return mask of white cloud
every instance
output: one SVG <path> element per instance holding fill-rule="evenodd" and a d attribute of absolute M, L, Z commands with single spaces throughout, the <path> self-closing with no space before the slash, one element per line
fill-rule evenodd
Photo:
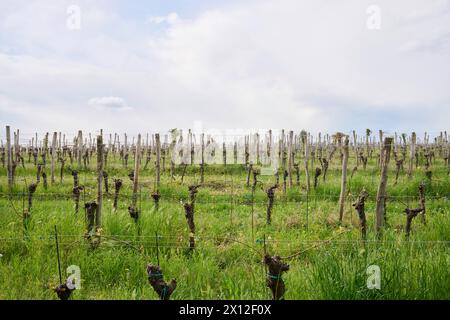
<path fill-rule="evenodd" d="M 119 110 L 131 110 L 132 108 L 126 105 L 126 104 L 123 98 L 117 97 L 95 97 L 97 98 L 93 98 L 89 99 L 88 103 L 90 106 L 104 110 L 106 109 Z"/>
<path fill-rule="evenodd" d="M 178 14 L 174 12 L 173 12 L 171 13 L 170 13 L 166 16 L 152 16 L 148 18 L 146 22 L 149 23 L 159 24 L 163 23 L 167 23 L 170 25 L 172 25 L 180 21 Z"/>
<path fill-rule="evenodd" d="M 382 12 L 381 30 L 371 31 L 366 28 L 366 8 L 372 1 L 349 0 L 344 2 L 281 0 L 248 1 L 201 12 L 187 21 L 179 10 L 164 16 L 154 16 L 140 22 L 122 17 L 115 7 L 99 0 L 82 2 L 82 30 L 74 32 L 65 28 L 65 6 L 52 1 L 29 1 L 17 4 L 0 4 L 0 73 L 1 119 L 17 126 L 38 125 L 33 119 L 38 115 L 43 128 L 59 126 L 70 128 L 87 126 L 126 130 L 163 130 L 174 127 L 192 126 L 195 120 L 202 120 L 206 126 L 221 128 L 285 128 L 317 130 L 348 130 L 366 127 L 405 130 L 446 130 L 450 116 L 450 50 L 449 46 L 450 22 L 449 1 L 416 0 L 376 1 Z M 69 113 L 71 117 L 53 116 Z M 118 115 L 114 110 L 125 111 Z M 148 24 L 160 24 L 153 28 Z"/>

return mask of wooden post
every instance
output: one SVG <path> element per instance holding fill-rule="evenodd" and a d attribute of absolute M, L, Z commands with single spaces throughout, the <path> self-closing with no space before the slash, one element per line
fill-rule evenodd
<path fill-rule="evenodd" d="M 387 136 L 384 140 L 383 151 L 383 155 L 381 173 L 381 178 L 380 183 L 378 189 L 376 200 L 376 228 L 377 236 L 380 236 L 382 227 L 385 220 L 385 214 L 386 214 L 385 210 L 386 192 L 388 172 L 388 167 L 390 158 L 390 154 L 393 138 Z"/>
<path fill-rule="evenodd" d="M 382 156 L 383 150 L 383 131 L 381 130 L 379 130 L 379 147 L 380 151 L 379 149 L 380 155 L 380 163 L 382 158 L 383 160 L 383 154 Z"/>
<path fill-rule="evenodd" d="M 285 163 L 283 162 L 284 156 L 283 158 L 284 150 L 284 129 L 282 129 L 281 134 L 281 136 L 279 138 L 279 159 L 278 159 L 284 173 L 285 167 Z"/>
<path fill-rule="evenodd" d="M 10 126 L 6 126 L 6 136 L 7 142 L 6 146 L 7 150 L 7 165 L 8 183 L 9 189 L 12 189 L 14 183 L 13 179 L 12 168 L 12 156 L 11 143 L 11 139 Z"/>
<path fill-rule="evenodd" d="M 448 144 L 447 147 L 448 151 L 447 149 L 447 174 L 449 174 L 450 176 L 450 144 Z"/>
<path fill-rule="evenodd" d="M 17 164 L 19 162 L 18 153 L 17 139 L 18 137 L 18 130 L 16 133 L 16 130 L 13 134 L 13 145 L 12 150 L 13 158 L 13 162 Z"/>
<path fill-rule="evenodd" d="M 80 130 L 78 131 L 77 144 L 77 153 L 78 167 L 81 167 L 83 143 L 82 131 Z"/>
<path fill-rule="evenodd" d="M 51 183 L 54 184 L 55 182 L 55 176 L 54 172 L 55 166 L 55 159 L 57 143 L 57 132 L 54 132 L 53 135 L 52 143 L 51 160 Z"/>
<path fill-rule="evenodd" d="M 248 136 L 244 136 L 244 154 L 245 152 L 244 162 L 247 167 L 249 166 L 249 138 Z"/>
<path fill-rule="evenodd" d="M 201 133 L 201 169 L 201 182 L 203 185 L 204 181 L 204 165 L 205 167 L 204 158 L 205 145 L 204 142 L 204 133 Z"/>
<path fill-rule="evenodd" d="M 318 149 L 317 156 L 320 162 L 321 162 L 322 157 L 323 159 L 322 152 L 322 139 L 321 132 L 319 132 L 318 135 Z"/>
<path fill-rule="evenodd" d="M 186 152 L 190 154 L 190 158 L 189 162 L 191 166 L 193 165 L 194 159 L 193 147 L 193 140 L 192 133 L 191 129 L 188 129 L 188 133 L 186 147 Z M 163 170 L 164 172 L 164 167 Z"/>
<path fill-rule="evenodd" d="M 345 139 L 343 149 L 343 157 L 342 170 L 341 185 L 341 189 L 339 201 L 339 222 L 342 223 L 344 211 L 344 207 L 346 194 L 347 180 L 347 171 L 349 152 L 349 140 L 348 136 L 345 136 Z"/>
<path fill-rule="evenodd" d="M 315 159 L 316 147 L 314 145 L 315 143 L 313 135 L 312 136 L 309 132 L 308 135 L 310 143 L 311 150 L 309 151 L 310 155 L 311 163 L 311 168 L 314 168 L 315 163 Z M 295 154 L 294 155 L 293 154 L 295 160 Z M 294 151 L 295 153 L 295 148 L 294 147 Z"/>
<path fill-rule="evenodd" d="M 156 147 L 156 191 L 159 192 L 160 180 L 160 164 L 161 148 L 160 137 L 159 133 L 156 133 L 155 135 Z"/>
<path fill-rule="evenodd" d="M 161 171 L 164 172 L 165 172 L 166 152 L 167 154 L 167 135 L 163 136 L 165 137 L 164 141 L 161 146 L 161 152 L 162 164 Z M 188 153 L 189 152 L 186 152 L 186 158 Z M 188 144 L 187 143 L 186 148 L 188 148 Z"/>
<path fill-rule="evenodd" d="M 269 159 L 268 160 L 270 165 L 272 165 L 272 155 L 273 157 L 272 152 L 273 152 L 272 149 L 272 142 L 273 144 L 272 135 L 272 131 L 270 128 L 269 133 L 268 150 L 267 154 Z"/>
<path fill-rule="evenodd" d="M 127 135 L 125 132 L 124 137 L 124 149 L 125 147 L 124 152 L 127 153 L 128 151 L 128 142 Z"/>
<path fill-rule="evenodd" d="M 308 138 L 306 131 L 304 134 L 304 163 L 305 167 L 306 183 L 307 183 L 306 187 L 308 194 L 310 191 L 310 184 L 309 165 L 309 157 Z"/>
<path fill-rule="evenodd" d="M 256 164 L 259 165 L 261 164 L 260 157 L 260 137 L 259 133 L 257 133 L 255 134 L 256 144 Z"/>
<path fill-rule="evenodd" d="M 137 208 L 138 188 L 139 167 L 140 163 L 141 147 L 141 136 L 142 135 L 138 134 L 137 142 L 135 152 L 135 163 L 134 170 L 133 185 L 132 204 L 130 208 L 129 209 L 130 216 L 137 222 L 140 214 Z"/>
<path fill-rule="evenodd" d="M 116 143 L 117 139 L 117 135 L 118 134 L 114 133 L 114 138 L 112 148 L 113 158 L 115 159 Z"/>
<path fill-rule="evenodd" d="M 289 187 L 291 188 L 293 184 L 292 176 L 293 162 L 294 164 L 293 155 L 293 132 L 292 129 L 289 133 L 288 150 L 289 154 L 288 155 L 288 165 L 289 183 Z"/>
<path fill-rule="evenodd" d="M 357 139 L 357 135 L 355 131 L 355 130 L 352 131 L 353 139 L 353 150 L 355 155 L 356 161 L 356 166 L 360 165 L 359 164 L 358 147 Z"/>
<path fill-rule="evenodd" d="M 413 167 L 415 156 L 416 137 L 416 133 L 414 132 L 412 132 L 410 146 L 410 159 L 408 171 L 408 177 L 412 178 Z"/>
<path fill-rule="evenodd" d="M 396 154 L 398 151 L 398 145 L 399 141 L 398 136 L 396 131 L 394 134 L 394 142 L 393 149 Z"/>
<path fill-rule="evenodd" d="M 132 201 L 133 207 L 136 207 L 137 201 L 138 183 L 140 158 L 141 140 L 141 136 L 142 135 L 138 134 L 137 142 L 136 146 L 135 155 L 134 180 L 133 178 L 133 192 Z"/>
<path fill-rule="evenodd" d="M 48 165 L 47 164 L 46 162 L 48 151 L 48 137 L 49 133 L 47 132 L 46 131 L 43 144 L 44 150 L 43 155 L 44 153 L 44 158 L 43 163 L 44 161 L 44 166 Z"/>
<path fill-rule="evenodd" d="M 97 232 L 100 228 L 101 230 L 102 223 L 101 219 L 102 211 L 103 185 L 103 140 L 101 135 L 97 136 L 97 185 L 97 200 L 96 223 L 96 228 Z"/>
<path fill-rule="evenodd" d="M 371 131 L 370 129 L 366 129 L 366 134 L 365 138 L 366 146 L 366 155 L 368 159 L 370 155 L 370 147 L 369 142 Z"/>
<path fill-rule="evenodd" d="M 227 162 L 227 153 L 226 144 L 227 143 L 223 142 L 222 147 L 223 163 L 223 164 L 226 168 Z"/>

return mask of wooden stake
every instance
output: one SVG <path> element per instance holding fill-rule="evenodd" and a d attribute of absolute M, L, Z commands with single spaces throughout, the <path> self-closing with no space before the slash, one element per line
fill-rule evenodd
<path fill-rule="evenodd" d="M 343 149 L 343 159 L 342 168 L 341 185 L 341 189 L 339 201 L 339 222 L 342 223 L 343 218 L 345 201 L 347 184 L 347 171 L 349 152 L 349 139 L 347 135 L 345 138 Z"/>
<path fill-rule="evenodd" d="M 293 185 L 292 175 L 293 163 L 294 163 L 293 156 L 293 131 L 291 131 L 289 132 L 288 151 L 288 165 L 289 183 L 289 184 L 290 189 Z"/>
<path fill-rule="evenodd" d="M 96 222 L 96 226 L 97 232 L 100 228 L 101 230 L 102 222 L 101 220 L 102 216 L 102 210 L 103 188 L 103 139 L 101 135 L 100 135 L 98 136 L 97 137 L 97 199 Z"/>
<path fill-rule="evenodd" d="M 51 183 L 54 184 L 55 182 L 55 175 L 54 171 L 55 167 L 55 161 L 57 142 L 57 132 L 54 132 L 53 135 L 52 143 L 51 158 Z"/>
<path fill-rule="evenodd" d="M 369 142 L 371 131 L 370 129 L 366 129 L 366 137 L 365 135 L 366 143 L 366 157 L 369 158 L 370 154 L 370 149 Z"/>
<path fill-rule="evenodd" d="M 201 136 L 201 170 L 201 181 L 202 185 L 204 182 L 204 165 L 205 167 L 204 158 L 205 145 L 204 142 L 204 133 L 202 133 Z"/>
<path fill-rule="evenodd" d="M 133 185 L 132 204 L 130 208 L 129 206 L 129 212 L 131 217 L 137 222 L 139 217 L 139 212 L 137 208 L 138 187 L 139 167 L 140 163 L 141 147 L 141 136 L 139 133 L 137 140 L 137 142 L 135 150 L 135 163 L 134 170 Z"/>
<path fill-rule="evenodd" d="M 306 183 L 307 184 L 306 187 L 307 192 L 311 191 L 310 190 L 310 184 L 309 165 L 309 160 L 308 162 L 309 154 L 308 141 L 307 134 L 305 131 L 303 135 L 304 141 L 304 163 L 305 167 Z"/>
<path fill-rule="evenodd" d="M 410 178 L 412 177 L 414 160 L 415 158 L 416 137 L 416 133 L 414 132 L 412 132 L 410 146 L 410 159 L 408 171 L 408 177 Z"/>
<path fill-rule="evenodd" d="M 156 191 L 159 192 L 160 182 L 160 166 L 161 148 L 160 137 L 159 133 L 157 133 L 155 134 L 156 146 Z"/>
<path fill-rule="evenodd" d="M 10 191 L 12 188 L 14 183 L 13 179 L 12 168 L 12 158 L 11 141 L 10 126 L 6 126 L 6 134 L 7 142 L 6 146 L 7 150 L 7 166 L 8 180 L 8 184 Z"/>
<path fill-rule="evenodd" d="M 82 131 L 80 130 L 78 131 L 77 144 L 77 153 L 78 167 L 81 167 L 82 156 L 83 152 L 82 153 L 83 145 L 83 140 Z"/>
<path fill-rule="evenodd" d="M 135 165 L 134 170 L 133 189 L 133 195 L 132 202 L 134 207 L 136 207 L 137 197 L 138 187 L 139 167 L 140 162 L 139 161 L 140 157 L 141 141 L 141 136 L 139 133 L 137 140 L 136 148 L 135 153 Z"/>
<path fill-rule="evenodd" d="M 386 215 L 385 209 L 386 193 L 388 170 L 388 166 L 390 158 L 391 147 L 393 138 L 389 137 L 384 138 L 383 155 L 381 173 L 381 178 L 380 183 L 378 189 L 376 200 L 376 225 L 375 223 L 376 228 L 377 236 L 381 236 L 381 232 L 385 219 L 385 213 Z"/>

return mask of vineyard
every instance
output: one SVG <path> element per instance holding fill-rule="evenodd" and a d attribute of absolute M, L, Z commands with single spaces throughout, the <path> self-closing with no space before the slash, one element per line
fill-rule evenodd
<path fill-rule="evenodd" d="M 83 300 L 106 299 L 275 299 L 450 299 L 450 143 L 447 132 L 421 135 L 383 132 L 313 133 L 280 130 L 225 137 L 174 129 L 163 134 L 153 133 L 132 136 L 106 132 L 66 134 L 56 132 L 26 135 L 8 128 L 2 137 L 0 173 L 0 299 L 70 299 Z M 372 283 L 374 267 L 381 279 Z M 79 270 L 76 278 L 71 270 Z"/>

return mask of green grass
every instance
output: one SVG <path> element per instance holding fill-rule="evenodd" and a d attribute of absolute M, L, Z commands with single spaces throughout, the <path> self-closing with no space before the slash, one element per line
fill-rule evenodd
<path fill-rule="evenodd" d="M 189 233 L 180 200 L 188 200 L 187 186 L 200 180 L 199 166 L 188 167 L 184 183 L 180 182 L 180 168 L 176 180 L 172 182 L 167 167 L 162 176 L 160 208 L 156 212 L 150 195 L 154 185 L 154 168 L 141 172 L 140 180 L 141 192 L 140 198 L 141 216 L 138 227 L 129 216 L 127 209 L 131 201 L 132 183 L 126 175 L 132 170 L 125 169 L 110 157 L 108 170 L 111 194 L 113 178 L 122 178 L 124 182 L 117 213 L 112 211 L 112 196 L 105 195 L 103 211 L 103 227 L 101 245 L 94 250 L 84 238 L 85 225 L 83 208 L 76 216 L 71 196 L 72 184 L 68 160 L 63 183 L 59 183 L 59 163 L 55 185 L 50 183 L 50 172 L 46 169 L 49 181 L 47 191 L 40 183 L 34 197 L 30 223 L 25 238 L 21 216 L 17 215 L 13 207 L 21 214 L 24 187 L 36 179 L 34 166 L 17 167 L 14 197 L 8 194 L 6 170 L 0 167 L 0 299 L 58 299 L 51 289 L 59 283 L 55 243 L 53 238 L 54 226 L 58 226 L 62 266 L 77 265 L 81 268 L 82 288 L 74 292 L 73 299 L 158 299 L 147 281 L 146 264 L 157 261 L 155 232 L 159 233 L 159 258 L 166 280 L 176 277 L 178 284 L 172 299 L 271 299 L 270 291 L 265 286 L 265 269 L 262 260 L 264 247 L 258 239 L 266 238 L 266 250 L 273 255 L 287 256 L 300 251 L 305 252 L 288 261 L 291 269 L 283 276 L 287 290 L 285 299 L 450 299 L 450 219 L 449 212 L 450 178 L 442 160 L 438 158 L 432 167 L 434 179 L 427 181 L 422 168 L 416 168 L 411 180 L 402 172 L 397 185 L 393 186 L 394 170 L 391 163 L 388 189 L 387 224 L 380 242 L 374 240 L 374 203 L 379 180 L 379 172 L 374 159 L 370 160 L 366 172 L 361 167 L 349 181 L 349 195 L 346 201 L 343 226 L 338 226 L 338 200 L 340 189 L 340 163 L 336 158 L 331 165 L 325 183 L 320 179 L 318 188 L 306 196 L 304 171 L 301 172 L 300 183 L 283 194 L 282 187 L 277 190 L 271 226 L 265 224 L 267 197 L 260 187 L 254 194 L 254 225 L 252 229 L 252 189 L 246 187 L 246 169 L 241 165 L 211 165 L 206 167 L 205 186 L 199 189 L 195 213 L 196 233 L 196 249 L 191 254 L 188 249 Z M 426 180 L 427 224 L 422 224 L 419 216 L 414 220 L 410 240 L 406 241 L 402 227 L 405 223 L 404 205 L 418 206 L 418 185 Z M 360 240 L 357 212 L 350 205 L 363 187 L 371 194 L 366 204 L 368 224 L 368 240 L 365 245 Z M 91 170 L 80 169 L 80 184 L 87 186 L 79 202 L 94 200 L 96 196 L 95 164 L 91 161 Z M 374 263 L 381 268 L 381 290 L 371 290 L 366 287 L 366 268 Z M 274 184 L 274 176 L 261 176 L 264 189 Z M 351 159 L 348 172 L 355 166 Z M 319 242 L 333 238 L 331 242 Z"/>

